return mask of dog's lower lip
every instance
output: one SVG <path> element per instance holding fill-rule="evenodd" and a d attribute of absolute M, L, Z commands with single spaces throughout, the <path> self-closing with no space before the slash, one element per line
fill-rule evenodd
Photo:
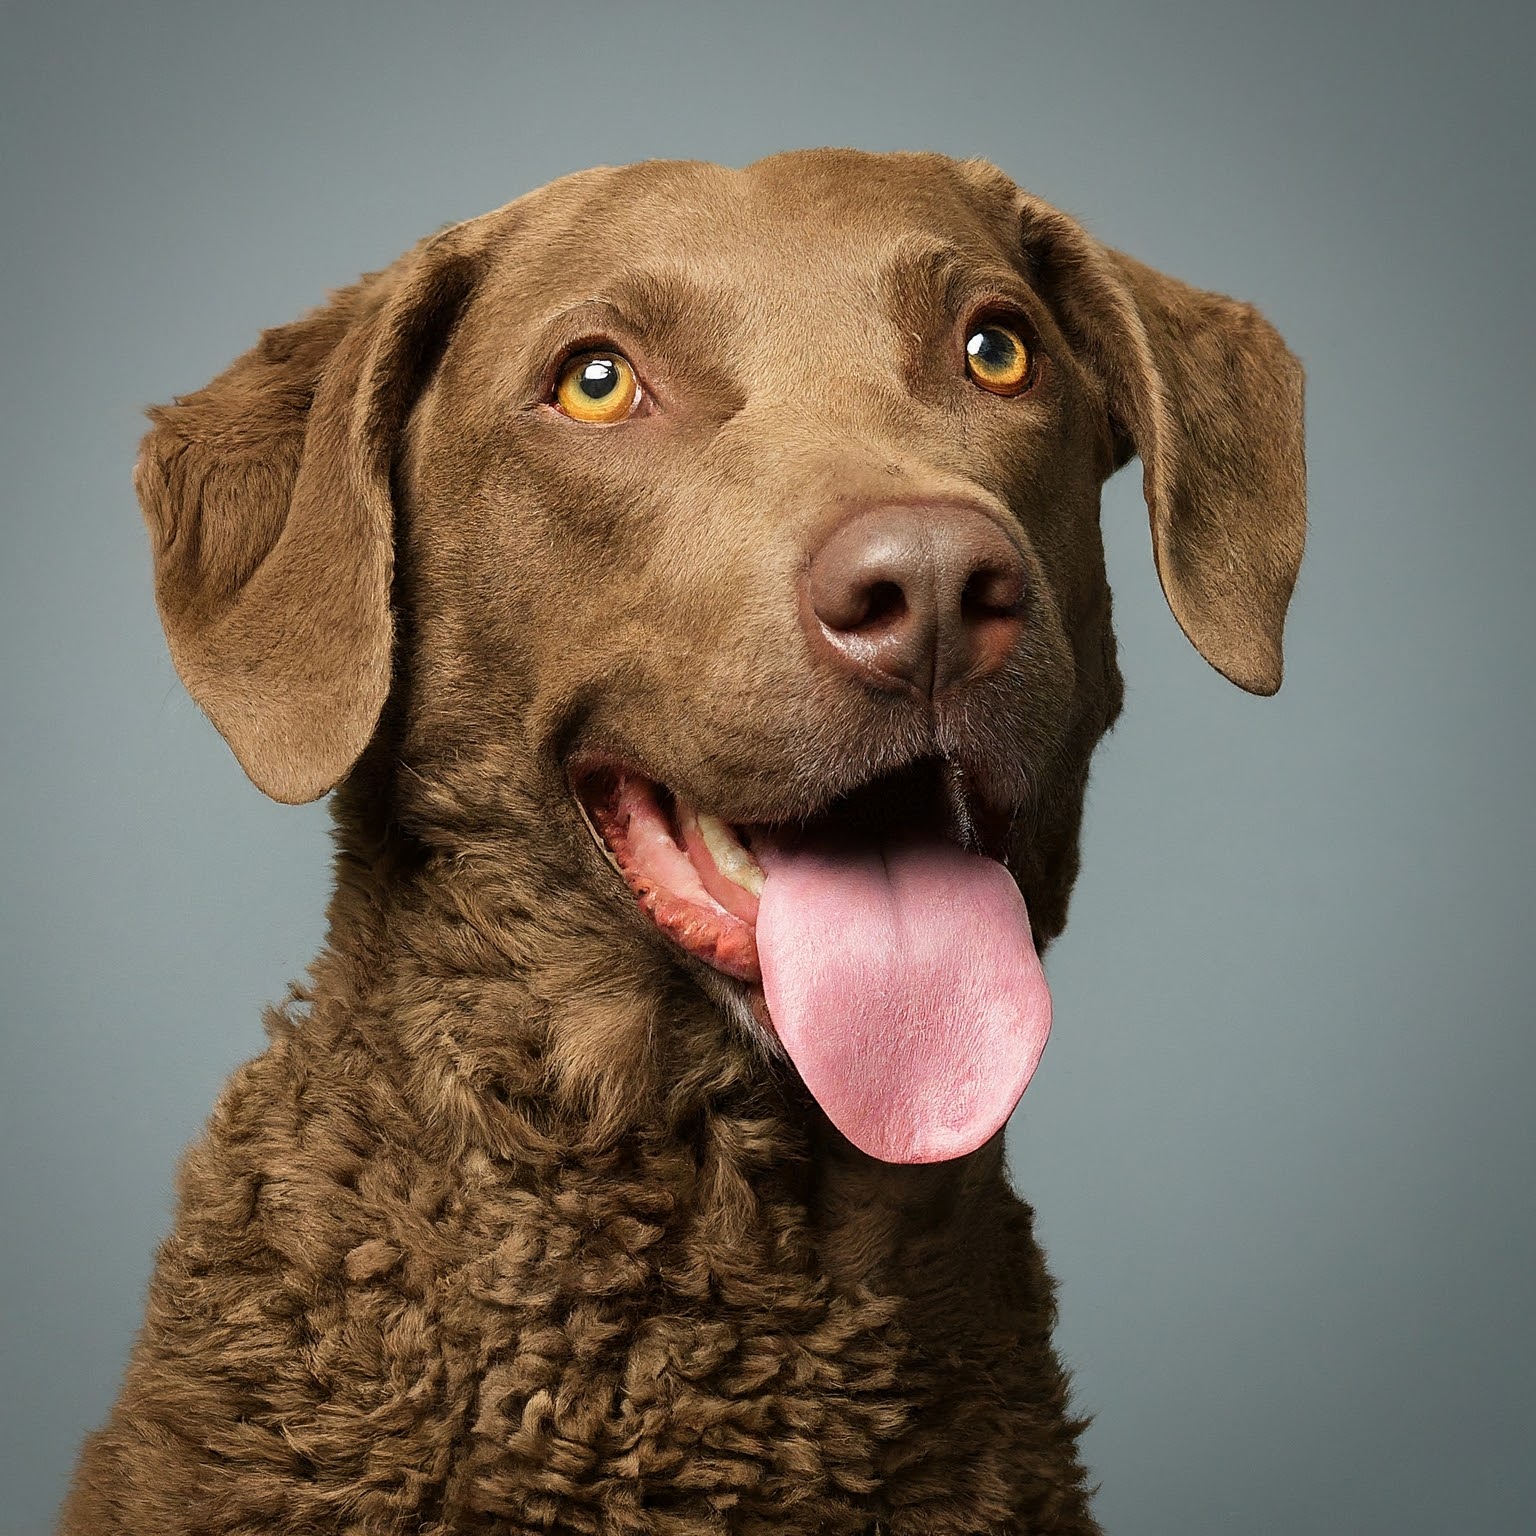
<path fill-rule="evenodd" d="M 571 773 L 572 787 L 582 814 L 605 856 L 625 880 L 642 909 L 662 932 L 691 955 L 725 974 L 749 983 L 761 980 L 755 940 L 757 897 L 763 876 L 733 826 L 698 810 L 656 781 L 625 767 L 605 765 Z"/>

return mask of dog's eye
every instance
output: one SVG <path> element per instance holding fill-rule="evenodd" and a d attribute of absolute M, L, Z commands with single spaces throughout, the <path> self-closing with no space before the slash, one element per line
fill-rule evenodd
<path fill-rule="evenodd" d="M 564 366 L 555 389 L 554 404 L 567 416 L 584 423 L 608 424 L 617 422 L 628 416 L 639 402 L 641 391 L 634 367 L 618 352 L 584 353 L 573 358 Z"/>
<path fill-rule="evenodd" d="M 966 342 L 966 369 L 973 381 L 990 392 L 1010 396 L 1022 393 L 1031 382 L 1032 360 L 1029 348 L 1016 332 L 1000 324 L 988 323 L 974 328 Z"/>

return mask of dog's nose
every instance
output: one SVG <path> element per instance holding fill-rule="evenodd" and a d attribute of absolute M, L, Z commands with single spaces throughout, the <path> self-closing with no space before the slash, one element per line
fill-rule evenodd
<path fill-rule="evenodd" d="M 1021 632 L 1027 578 L 1022 554 L 1003 530 L 982 512 L 965 506 L 904 504 L 870 508 L 839 523 L 812 556 L 806 575 L 806 617 L 813 644 L 842 667 L 876 684 L 903 683 L 929 698 L 954 684 L 987 674 L 1000 666 Z"/>

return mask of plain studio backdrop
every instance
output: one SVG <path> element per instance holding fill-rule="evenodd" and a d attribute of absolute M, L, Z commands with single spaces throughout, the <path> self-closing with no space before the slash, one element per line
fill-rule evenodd
<path fill-rule="evenodd" d="M 1129 707 L 1097 759 L 1073 918 L 1050 960 L 1057 1033 L 1011 1128 L 1011 1161 L 1063 1288 L 1059 1346 L 1073 1370 L 1102 1521 L 1112 1535 L 1519 1533 L 1536 1529 L 1536 1137 L 1533 1133 L 1533 586 L 1535 582 L 1532 7 L 1512 4 L 805 4 L 11 4 L 1 11 L 4 539 L 0 576 L 4 1058 L 0 1110 L 0 1532 L 28 1536 L 48 1528 L 81 1436 L 109 1410 L 169 1212 L 173 1167 L 232 1067 L 262 1047 L 259 1014 L 316 951 L 328 881 L 327 812 L 266 803 L 176 682 L 153 610 L 148 551 L 129 481 L 144 406 L 200 386 L 257 337 L 428 233 L 587 164 L 684 155 L 738 165 L 781 148 L 832 143 L 986 156 L 1116 246 L 1182 278 L 1259 303 L 1308 365 L 1312 538 L 1289 628 L 1286 688 L 1267 702 L 1230 688 L 1183 641 L 1156 586 L 1136 467 L 1110 482 L 1104 511 Z"/>

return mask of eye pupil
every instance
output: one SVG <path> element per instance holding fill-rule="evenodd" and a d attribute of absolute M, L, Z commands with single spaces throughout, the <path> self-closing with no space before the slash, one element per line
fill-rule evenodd
<path fill-rule="evenodd" d="M 967 353 L 985 368 L 999 370 L 1007 368 L 1014 362 L 1016 355 L 1016 345 L 1012 337 L 1007 332 L 995 327 L 985 327 L 972 335 L 967 344 Z"/>
<path fill-rule="evenodd" d="M 619 381 L 619 370 L 612 359 L 593 359 L 582 366 L 577 380 L 582 393 L 592 400 L 601 401 L 613 392 Z"/>

